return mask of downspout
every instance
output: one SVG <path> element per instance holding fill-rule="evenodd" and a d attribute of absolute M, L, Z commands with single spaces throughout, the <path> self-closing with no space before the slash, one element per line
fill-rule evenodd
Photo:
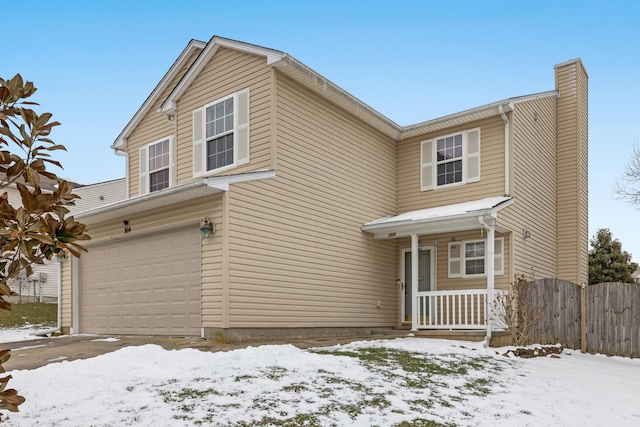
<path fill-rule="evenodd" d="M 411 316 L 412 322 L 411 331 L 417 331 L 418 323 L 419 308 L 417 298 L 419 275 L 419 238 L 417 234 L 411 234 L 411 302 L 411 309 L 412 311 Z"/>
<path fill-rule="evenodd" d="M 493 324 L 493 313 L 494 293 L 495 261 L 494 259 L 495 255 L 495 230 L 493 225 L 487 224 L 482 216 L 478 216 L 478 220 L 480 224 L 487 232 L 487 253 L 486 257 L 487 263 L 487 311 L 486 309 L 487 316 L 486 320 L 487 324 L 487 331 L 485 339 L 487 347 L 489 346 L 491 341 Z"/>
<path fill-rule="evenodd" d="M 118 148 L 112 147 L 113 148 L 116 155 L 125 157 L 126 166 L 125 169 L 125 198 L 128 199 L 129 197 L 129 157 L 127 152 L 123 150 Z"/>
<path fill-rule="evenodd" d="M 58 297 L 57 312 L 57 325 L 56 329 L 59 333 L 61 331 L 62 303 L 62 260 L 58 260 L 58 286 L 57 293 Z"/>
<path fill-rule="evenodd" d="M 505 196 L 508 197 L 510 196 L 510 123 L 502 105 L 499 105 L 498 108 L 500 114 L 504 122 L 505 144 Z"/>

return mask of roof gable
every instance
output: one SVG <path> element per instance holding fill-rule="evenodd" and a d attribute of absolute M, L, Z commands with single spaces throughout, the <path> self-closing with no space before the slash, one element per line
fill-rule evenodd
<path fill-rule="evenodd" d="M 209 42 L 167 98 L 160 107 L 159 112 L 169 115 L 175 112 L 177 102 L 221 47 L 232 49 L 242 52 L 265 57 L 269 65 L 282 59 L 286 54 L 279 51 L 246 43 L 214 36 Z"/>
<path fill-rule="evenodd" d="M 128 137 L 149 111 L 157 99 L 165 90 L 169 84 L 180 70 L 184 67 L 194 52 L 205 49 L 206 43 L 195 40 L 191 40 L 173 64 L 141 106 L 133 117 L 117 137 L 111 148 L 115 150 L 123 150 L 126 146 L 126 141 Z"/>

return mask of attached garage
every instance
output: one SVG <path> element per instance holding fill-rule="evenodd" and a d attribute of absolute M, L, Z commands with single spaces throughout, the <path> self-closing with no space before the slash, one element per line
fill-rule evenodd
<path fill-rule="evenodd" d="M 80 320 L 79 333 L 137 335 L 201 336 L 201 311 L 200 236 L 197 228 L 189 227 L 135 237 L 131 236 L 100 244 L 88 246 L 89 252 L 82 255 L 79 261 L 79 316 Z"/>

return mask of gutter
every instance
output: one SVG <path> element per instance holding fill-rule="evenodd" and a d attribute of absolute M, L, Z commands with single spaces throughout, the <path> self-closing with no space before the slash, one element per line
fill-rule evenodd
<path fill-rule="evenodd" d="M 57 316 L 57 325 L 56 330 L 59 331 L 61 330 L 62 304 L 62 259 L 58 263 L 58 293 Z"/>
<path fill-rule="evenodd" d="M 336 104 L 336 100 L 326 95 L 326 92 L 333 93 L 337 99 L 343 99 L 348 101 L 351 105 L 353 110 L 350 112 L 357 116 L 361 114 L 365 114 L 373 118 L 379 122 L 382 126 L 371 125 L 392 138 L 396 141 L 400 139 L 402 131 L 402 127 L 334 83 L 292 56 L 286 53 L 279 61 L 273 61 L 270 65 L 289 75 L 281 65 L 293 67 L 310 79 L 311 79 L 315 87 L 308 83 L 302 82 L 295 77 L 290 75 L 293 78 L 304 85 L 321 94 Z"/>

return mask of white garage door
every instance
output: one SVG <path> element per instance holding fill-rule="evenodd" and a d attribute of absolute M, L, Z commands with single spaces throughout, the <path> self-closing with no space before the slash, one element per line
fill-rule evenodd
<path fill-rule="evenodd" d="M 199 336 L 201 332 L 200 299 L 200 234 L 197 226 L 140 237 L 123 238 L 117 241 L 89 247 L 89 252 L 81 255 L 80 262 L 80 332 L 86 333 L 144 335 Z"/>

